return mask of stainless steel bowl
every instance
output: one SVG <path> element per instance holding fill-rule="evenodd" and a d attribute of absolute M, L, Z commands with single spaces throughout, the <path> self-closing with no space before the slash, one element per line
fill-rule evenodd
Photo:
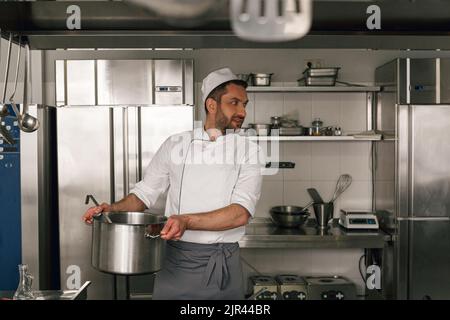
<path fill-rule="evenodd" d="M 304 224 L 307 220 L 309 216 L 309 211 L 303 209 L 303 207 L 293 206 L 278 206 L 271 208 L 270 213 L 273 222 L 277 225 L 281 227 L 288 228 L 293 228 L 298 227 Z"/>

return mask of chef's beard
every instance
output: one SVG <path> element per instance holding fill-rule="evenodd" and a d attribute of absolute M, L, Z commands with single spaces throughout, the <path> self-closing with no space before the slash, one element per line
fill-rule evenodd
<path fill-rule="evenodd" d="M 227 118 L 220 108 L 219 107 L 219 112 L 218 112 L 215 125 L 217 129 L 221 130 L 224 134 L 226 130 L 240 130 L 241 127 L 244 120 L 244 119 L 238 124 L 234 127 L 233 127 L 232 123 L 234 119 L 238 120 L 242 120 L 241 119 L 240 117 L 234 117 L 234 116 L 229 119 Z"/>

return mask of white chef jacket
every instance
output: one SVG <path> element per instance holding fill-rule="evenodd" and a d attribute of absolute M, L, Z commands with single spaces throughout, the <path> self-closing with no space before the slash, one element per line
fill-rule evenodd
<path fill-rule="evenodd" d="M 202 128 L 197 128 L 192 131 L 185 132 L 171 136 L 161 146 L 146 169 L 142 181 L 138 182 L 130 192 L 136 195 L 147 207 L 151 207 L 162 193 L 167 192 L 165 215 L 168 217 L 175 214 L 200 213 L 207 212 L 225 207 L 231 204 L 238 204 L 247 209 L 251 216 L 254 216 L 256 204 L 260 197 L 262 181 L 262 172 L 265 162 L 264 157 L 257 144 L 245 137 L 235 133 L 220 136 L 214 141 L 210 141 L 207 132 Z M 181 239 L 183 241 L 208 244 L 213 243 L 238 242 L 245 233 L 245 225 L 231 230 L 219 231 L 186 230 Z"/>

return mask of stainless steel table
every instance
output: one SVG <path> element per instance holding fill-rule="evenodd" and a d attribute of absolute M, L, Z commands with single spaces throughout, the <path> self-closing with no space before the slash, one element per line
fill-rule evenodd
<path fill-rule="evenodd" d="M 246 231 L 244 236 L 239 242 L 240 248 L 364 248 L 368 249 L 383 248 L 387 242 L 391 240 L 391 235 L 380 230 L 364 230 L 352 231 L 342 228 L 336 219 L 329 223 L 329 228 L 325 230 L 321 230 L 316 227 L 315 219 L 309 219 L 304 226 L 297 228 L 280 228 L 273 224 L 269 218 L 258 218 L 246 226 Z"/>

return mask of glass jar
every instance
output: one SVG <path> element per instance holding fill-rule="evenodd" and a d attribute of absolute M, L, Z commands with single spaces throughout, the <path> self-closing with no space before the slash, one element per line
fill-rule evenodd
<path fill-rule="evenodd" d="M 32 275 L 28 273 L 28 265 L 25 265 L 21 264 L 17 267 L 19 267 L 19 272 L 20 276 L 19 283 L 18 287 L 13 297 L 14 300 L 31 300 L 35 299 L 35 297 L 32 291 L 32 283 L 33 279 Z"/>
<path fill-rule="evenodd" d="M 316 118 L 312 123 L 312 135 L 315 136 L 319 136 L 321 135 L 321 131 L 323 124 L 323 120 L 322 122 L 320 118 Z"/>

